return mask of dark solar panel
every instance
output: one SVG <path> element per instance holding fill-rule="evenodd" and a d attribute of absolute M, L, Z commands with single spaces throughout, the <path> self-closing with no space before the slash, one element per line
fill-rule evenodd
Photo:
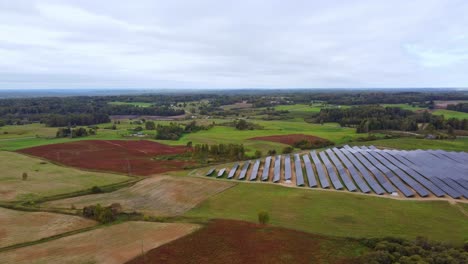
<path fill-rule="evenodd" d="M 317 187 L 317 183 L 315 174 L 311 164 L 311 162 L 308 154 L 302 156 L 306 170 L 306 173 L 308 181 L 309 187 Z"/>
<path fill-rule="evenodd" d="M 386 168 L 392 170 L 397 177 L 404 182 L 414 190 L 421 196 L 424 197 L 429 195 L 429 192 L 420 184 L 406 174 L 398 168 L 390 163 L 388 160 L 379 155 L 374 152 L 368 152 L 366 153 L 365 153 L 367 158 L 369 159 L 372 157 L 378 161 L 385 165 Z"/>
<path fill-rule="evenodd" d="M 244 180 L 246 176 L 248 168 L 249 168 L 251 161 L 246 161 L 243 166 L 241 172 L 240 172 L 238 180 Z"/>
<path fill-rule="evenodd" d="M 270 156 L 265 159 L 264 169 L 263 167 L 262 177 L 261 180 L 264 181 L 268 181 L 270 168 L 271 164 L 271 161 L 272 157 Z"/>
<path fill-rule="evenodd" d="M 285 165 L 284 166 L 284 173 L 285 179 L 286 181 L 290 181 L 292 177 L 291 166 L 290 156 L 288 155 L 286 155 L 284 161 Z"/>
<path fill-rule="evenodd" d="M 329 188 L 330 186 L 329 182 L 326 176 L 324 168 L 322 164 L 315 151 L 312 151 L 311 154 L 312 159 L 315 165 L 320 183 L 321 187 L 324 188 Z"/>
<path fill-rule="evenodd" d="M 295 154 L 294 157 L 295 167 L 296 181 L 296 185 L 299 186 L 304 186 L 304 179 L 303 175 L 302 166 L 300 158 L 298 154 Z"/>
<path fill-rule="evenodd" d="M 351 161 L 344 155 L 342 151 L 336 148 L 333 148 L 334 153 L 339 157 L 348 170 L 352 178 L 362 192 L 367 193 L 371 191 L 371 190 L 365 182 L 361 177 L 358 172 L 359 171 L 363 169 L 363 173 L 367 173 L 367 171 L 362 167 L 361 163 L 355 164 Z M 357 172 L 356 167 L 359 170 Z M 343 151 L 347 151 L 345 150 L 343 149 Z"/>
<path fill-rule="evenodd" d="M 411 168 L 402 163 L 396 159 L 388 153 L 382 151 L 379 151 L 371 153 L 375 158 L 380 160 L 384 159 L 388 160 L 387 167 L 392 170 L 398 175 L 407 174 L 420 183 L 429 190 L 435 195 L 439 197 L 444 195 L 445 193 L 431 182 L 419 174 Z"/>
<path fill-rule="evenodd" d="M 379 179 L 380 176 L 382 181 L 381 183 L 385 190 L 390 193 L 395 190 L 391 184 L 386 181 L 385 177 L 377 170 L 372 166 L 357 152 L 355 152 L 359 155 L 355 157 L 351 152 L 346 149 L 342 149 L 341 151 L 343 154 L 342 160 L 346 161 L 348 160 L 350 161 L 345 163 L 349 170 L 353 171 L 351 168 L 355 167 L 364 179 L 358 177 L 357 172 L 354 171 L 352 175 L 356 182 L 363 192 L 365 189 L 368 193 L 370 191 L 369 186 L 368 188 L 367 183 L 373 191 L 377 194 L 382 194 L 385 192 L 380 185 L 376 182 L 372 176 L 368 171 L 369 170 Z M 338 150 L 336 153 L 340 153 Z M 363 159 L 361 162 L 361 158 Z"/>
<path fill-rule="evenodd" d="M 227 179 L 232 179 L 234 177 L 237 170 L 239 166 L 239 163 L 236 163 L 232 168 L 229 173 Z"/>
<path fill-rule="evenodd" d="M 277 155 L 275 158 L 274 169 L 273 182 L 276 183 L 280 181 L 281 162 L 281 155 Z"/>
<path fill-rule="evenodd" d="M 386 167 L 381 163 L 366 152 L 364 151 L 358 153 L 354 153 L 357 158 L 360 154 L 363 160 L 367 159 L 368 161 L 385 175 L 386 175 L 389 180 L 396 186 L 401 193 L 407 197 L 413 196 L 415 194 L 401 181 L 402 180 L 398 177 Z M 374 174 L 375 175 L 378 173 Z"/>
<path fill-rule="evenodd" d="M 256 180 L 258 173 L 258 172 L 260 165 L 260 160 L 256 160 L 256 162 L 255 162 L 252 170 L 251 173 L 249 180 L 252 181 Z"/>
<path fill-rule="evenodd" d="M 353 192 L 357 190 L 357 188 L 356 186 L 351 179 L 348 174 L 347 174 L 345 169 L 339 160 L 333 152 L 329 149 L 326 150 L 326 151 L 331 160 L 335 167 L 338 172 L 338 173 L 345 185 L 348 190 Z"/>
<path fill-rule="evenodd" d="M 334 188 L 338 190 L 343 189 L 344 186 L 343 185 L 336 174 L 335 170 L 334 170 L 333 166 L 324 152 L 320 152 L 319 155 L 323 162 L 325 166 L 326 170 Z"/>

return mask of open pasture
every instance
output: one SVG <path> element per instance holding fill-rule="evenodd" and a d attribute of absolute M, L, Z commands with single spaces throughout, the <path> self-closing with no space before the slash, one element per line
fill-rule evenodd
<path fill-rule="evenodd" d="M 41 263 L 60 264 L 65 263 L 84 264 L 95 263 L 118 264 L 124 263 L 149 250 L 155 248 L 192 232 L 200 227 L 193 224 L 138 222 L 125 222 L 125 223 L 108 226 L 42 243 L 1 253 L 0 254 L 0 263 L 33 263 Z"/>
<path fill-rule="evenodd" d="M 163 263 L 167 264 L 186 263 L 211 263 L 236 264 L 251 263 L 268 264 L 291 263 L 352 263 L 353 258 L 361 254 L 366 249 L 357 242 L 350 239 L 336 238 L 331 238 L 278 227 L 264 226 L 247 222 L 228 220 L 214 220 L 205 227 L 191 234 L 152 250 L 146 254 L 126 263 L 129 264 L 138 264 Z"/>
<path fill-rule="evenodd" d="M 42 212 L 26 212 L 0 208 L 0 248 L 20 243 L 29 242 L 79 229 L 90 227 L 96 225 L 95 221 L 75 216 Z"/>
<path fill-rule="evenodd" d="M 131 212 L 135 211 L 146 214 L 156 216 L 173 216 L 182 214 L 194 207 L 206 199 L 235 185 L 234 183 L 187 177 L 157 176 L 140 181 L 131 187 L 124 188 L 110 193 L 88 195 L 48 202 L 42 205 L 49 208 L 69 209 L 72 204 L 77 208 L 81 208 L 88 205 L 94 205 L 99 203 L 105 207 L 113 203 L 120 203 L 124 211 Z"/>
<path fill-rule="evenodd" d="M 151 141 L 141 140 L 85 140 L 58 144 L 46 145 L 19 150 L 19 152 L 40 157 L 69 166 L 85 169 L 107 171 L 129 174 L 130 175 L 141 175 L 145 176 L 173 170 L 179 170 L 185 166 L 192 164 L 191 162 L 172 160 L 155 160 L 154 158 L 160 155 L 179 154 L 186 152 L 186 148 L 182 146 L 170 146 Z"/>
<path fill-rule="evenodd" d="M 0 190 L 0 201 L 33 200 L 38 198 L 74 192 L 89 189 L 94 186 L 101 186 L 113 184 L 130 180 L 131 178 L 127 176 L 112 174 L 92 172 L 59 166 L 43 160 L 12 152 L 0 151 Z M 28 174 L 26 181 L 22 179 L 23 172 Z"/>
<path fill-rule="evenodd" d="M 413 151 L 381 150 L 372 147 L 352 147 L 346 146 L 340 149 L 336 148 L 328 149 L 319 153 L 314 151 L 300 155 L 280 155 L 269 157 L 263 161 L 258 159 L 252 169 L 250 160 L 243 163 L 241 170 L 226 168 L 217 168 L 228 170 L 229 179 L 243 180 L 248 179 L 252 182 L 259 181 L 266 182 L 281 183 L 292 186 L 341 190 L 353 192 L 371 193 L 379 195 L 390 195 L 398 197 L 439 197 L 464 200 L 468 199 L 468 176 L 466 175 L 468 158 L 468 154 L 464 152 L 430 151 L 417 150 Z M 208 177 L 213 175 L 216 171 L 212 169 L 206 173 Z M 270 172 L 273 164 L 273 173 Z"/>
<path fill-rule="evenodd" d="M 257 223 L 257 213 L 263 210 L 269 212 L 271 225 L 295 229 L 313 233 L 344 237 L 366 238 L 377 237 L 394 236 L 412 239 L 422 234 L 431 239 L 462 244 L 468 237 L 468 224 L 467 217 L 457 206 L 451 205 L 445 201 L 425 201 L 384 199 L 374 196 L 354 195 L 344 192 L 319 190 L 313 191 L 302 188 L 285 188 L 281 186 L 270 184 L 261 184 L 239 183 L 238 185 L 212 197 L 188 212 L 185 216 L 211 219 L 217 218 L 243 220 Z"/>

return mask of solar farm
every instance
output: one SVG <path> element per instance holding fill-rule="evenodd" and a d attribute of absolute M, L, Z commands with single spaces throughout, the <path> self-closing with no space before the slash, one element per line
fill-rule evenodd
<path fill-rule="evenodd" d="M 416 150 L 412 151 L 394 150 L 380 150 L 373 146 L 351 147 L 347 145 L 341 148 L 331 148 L 320 152 L 312 151 L 308 153 L 270 156 L 263 159 L 240 162 L 229 168 L 211 168 L 205 175 L 234 180 L 257 182 L 269 182 L 290 185 L 307 188 L 321 188 L 381 195 L 389 195 L 397 197 L 440 197 L 456 199 L 468 199 L 468 152 L 451 152 L 440 150 Z"/>

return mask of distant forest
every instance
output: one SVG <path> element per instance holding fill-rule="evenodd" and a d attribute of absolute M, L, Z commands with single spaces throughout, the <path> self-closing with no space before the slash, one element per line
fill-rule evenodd
<path fill-rule="evenodd" d="M 52 127 L 58 127 L 80 125 L 92 125 L 109 122 L 111 115 L 141 115 L 172 116 L 185 114 L 184 108 L 191 102 L 203 101 L 207 102 L 197 106 L 198 115 L 224 116 L 228 111 L 221 109 L 220 106 L 233 104 L 239 102 L 244 101 L 256 107 L 270 107 L 283 104 L 322 102 L 335 105 L 359 105 L 405 103 L 421 106 L 430 107 L 434 100 L 468 100 L 468 94 L 461 92 L 382 92 L 360 91 L 323 91 L 293 91 L 282 90 L 255 92 L 241 91 L 237 93 L 230 91 L 221 95 L 217 93 L 209 93 L 201 94 L 191 93 L 157 94 L 106 96 L 43 97 L 31 98 L 18 98 L 0 99 L 0 125 L 19 124 L 34 122 L 40 122 Z M 466 124 L 459 120 L 444 120 L 434 116 L 411 113 L 409 111 L 371 107 L 358 110 L 325 109 L 319 115 L 316 122 L 338 122 L 346 126 L 354 126 L 369 129 L 382 129 L 415 130 L 415 123 L 423 120 L 433 124 L 435 128 L 441 128 L 449 125 L 456 129 L 467 129 Z M 129 104 L 116 105 L 108 103 L 117 102 L 137 102 L 151 103 L 149 107 L 141 107 Z M 466 104 L 458 104 L 449 108 L 459 111 L 466 111 Z M 363 118 L 363 110 L 366 114 L 366 118 Z"/>

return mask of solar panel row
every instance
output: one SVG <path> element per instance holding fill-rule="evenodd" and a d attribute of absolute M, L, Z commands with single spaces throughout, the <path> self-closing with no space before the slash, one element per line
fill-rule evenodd
<path fill-rule="evenodd" d="M 263 181 L 267 181 L 269 177 L 269 173 L 271 164 L 271 161 L 272 157 L 270 156 L 265 159 L 264 169 L 263 167 L 262 177 L 261 180 Z"/>
<path fill-rule="evenodd" d="M 308 181 L 309 187 L 317 187 L 317 183 L 315 174 L 308 154 L 302 156 L 306 170 L 307 177 Z"/>
<path fill-rule="evenodd" d="M 298 154 L 295 154 L 294 157 L 295 166 L 296 184 L 298 186 L 304 186 L 304 179 L 303 175 L 302 166 L 300 158 Z"/>
<path fill-rule="evenodd" d="M 286 155 L 284 161 L 285 165 L 284 166 L 284 171 L 285 181 L 291 181 L 292 177 L 291 164 L 290 155 Z"/>
<path fill-rule="evenodd" d="M 330 186 L 329 182 L 325 173 L 324 167 L 323 166 L 315 151 L 312 151 L 310 154 L 315 165 L 320 183 L 321 187 L 324 188 L 329 188 Z"/>
<path fill-rule="evenodd" d="M 281 162 L 281 155 L 277 155 L 275 158 L 274 169 L 273 182 L 276 183 L 280 181 Z"/>
<path fill-rule="evenodd" d="M 248 168 L 249 168 L 251 161 L 249 160 L 250 161 L 246 161 L 243 166 L 239 175 L 239 180 L 244 180 L 246 176 Z"/>
<path fill-rule="evenodd" d="M 231 169 L 228 175 L 227 179 L 232 179 L 234 177 L 237 170 L 239 166 L 239 163 L 236 163 Z"/>
<path fill-rule="evenodd" d="M 259 168 L 260 166 L 261 161 L 259 158 L 254 164 L 249 180 L 251 181 L 255 181 L 257 177 Z"/>
<path fill-rule="evenodd" d="M 357 190 L 357 188 L 349 176 L 346 172 L 345 168 L 344 168 L 339 160 L 335 155 L 330 149 L 327 149 L 326 151 L 331 160 L 335 167 L 338 172 L 338 173 L 345 185 L 348 190 L 353 192 Z"/>
<path fill-rule="evenodd" d="M 329 188 L 330 184 L 337 190 L 345 188 L 351 191 L 360 190 L 365 193 L 373 191 L 377 194 L 382 194 L 386 192 L 392 193 L 397 190 L 407 197 L 413 196 L 415 191 L 421 197 L 427 196 L 431 193 L 438 197 L 448 195 L 453 198 L 468 197 L 468 152 L 451 152 L 439 150 L 417 150 L 413 151 L 379 150 L 373 146 L 365 147 L 352 147 L 346 146 L 341 149 L 335 148 L 326 150 L 321 152 L 311 151 L 309 155 L 294 154 L 294 174 L 292 170 L 292 158 L 289 154 L 284 157 L 284 180 L 290 182 L 295 174 L 296 186 L 302 186 L 306 184 L 302 165 L 303 161 L 309 187 L 316 187 Z M 268 181 L 271 167 L 274 159 L 273 176 L 272 182 L 281 182 L 281 154 L 274 157 L 266 157 L 261 176 L 261 181 Z M 257 180 L 261 166 L 263 160 L 259 159 L 254 162 L 248 160 L 243 164 L 237 180 L 245 180 L 251 164 L 254 164 L 249 175 L 249 181 Z M 237 162 L 229 171 L 227 179 L 233 179 L 240 166 Z M 224 176 L 227 170 L 223 168 L 215 174 L 218 178 Z M 211 177 L 217 170 L 212 167 L 205 175 Z"/>

